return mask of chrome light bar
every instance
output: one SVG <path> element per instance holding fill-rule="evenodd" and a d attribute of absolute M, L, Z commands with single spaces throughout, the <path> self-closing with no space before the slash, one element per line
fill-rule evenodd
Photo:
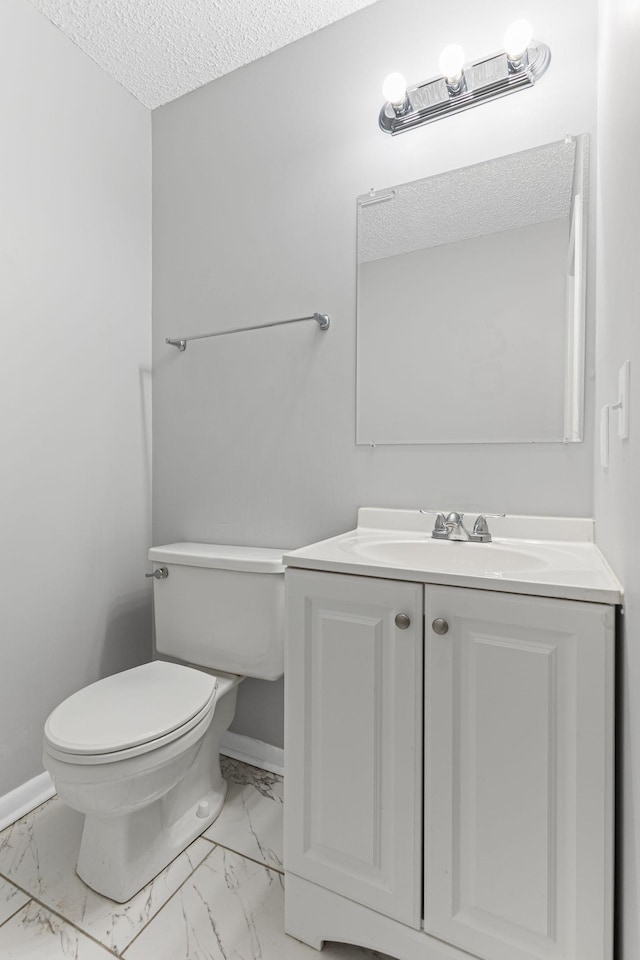
<path fill-rule="evenodd" d="M 515 56 L 503 52 L 471 62 L 460 68 L 460 72 L 454 77 L 439 76 L 407 88 L 396 102 L 387 100 L 380 111 L 379 124 L 384 133 L 396 135 L 415 128 L 532 86 L 544 73 L 549 66 L 551 55 L 549 47 L 543 43 L 531 42 L 525 51 Z"/>

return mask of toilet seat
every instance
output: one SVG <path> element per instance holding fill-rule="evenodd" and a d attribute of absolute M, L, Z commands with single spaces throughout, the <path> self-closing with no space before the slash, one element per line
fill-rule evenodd
<path fill-rule="evenodd" d="M 55 709 L 45 723 L 44 746 L 48 754 L 60 760 L 78 764 L 108 763 L 149 752 L 186 734 L 204 721 L 209 722 L 217 699 L 239 682 L 240 677 L 218 676 L 178 664 L 161 661 L 154 661 L 98 681 L 72 695 Z"/>

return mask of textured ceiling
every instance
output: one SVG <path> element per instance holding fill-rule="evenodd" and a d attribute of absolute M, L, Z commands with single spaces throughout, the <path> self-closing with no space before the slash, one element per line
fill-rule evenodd
<path fill-rule="evenodd" d="M 34 6 L 105 70 L 150 109 L 159 106 L 371 4 L 373 0 L 221 0 L 31 0 Z"/>
<path fill-rule="evenodd" d="M 366 203 L 367 197 L 361 197 L 358 214 L 358 262 L 365 262 L 568 216 L 571 208 L 576 144 L 572 141 L 561 141 L 396 187 L 394 198 L 371 204 Z M 392 190 L 380 190 L 379 195 L 389 194 Z"/>

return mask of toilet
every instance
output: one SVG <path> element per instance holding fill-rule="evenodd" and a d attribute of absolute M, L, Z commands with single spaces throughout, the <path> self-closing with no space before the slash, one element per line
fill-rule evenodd
<path fill-rule="evenodd" d="M 153 562 L 156 651 L 181 663 L 157 660 L 103 679 L 75 693 L 54 709 L 46 721 L 43 740 L 43 761 L 63 802 L 86 816 L 77 866 L 78 875 L 95 891 L 118 902 L 126 902 L 163 869 L 217 818 L 225 800 L 226 784 L 220 773 L 220 739 L 234 718 L 238 683 L 247 676 L 274 681 L 283 675 L 284 568 L 282 550 L 185 542 L 151 548 L 148 558 Z"/>

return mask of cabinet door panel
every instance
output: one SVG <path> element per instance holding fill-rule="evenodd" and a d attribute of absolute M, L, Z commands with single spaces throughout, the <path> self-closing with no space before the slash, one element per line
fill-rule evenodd
<path fill-rule="evenodd" d="M 611 954 L 611 929 L 607 906 L 611 896 L 613 610 L 599 605 L 444 587 L 426 588 L 425 697 L 425 930 L 488 960 L 602 960 Z M 430 627 L 434 618 L 447 619 L 450 632 L 438 637 Z"/>
<path fill-rule="evenodd" d="M 289 615 L 285 680 L 287 720 L 286 760 L 285 869 L 416 927 L 420 921 L 422 682 L 422 588 L 416 584 L 294 570 L 286 572 Z M 398 613 L 409 614 L 411 625 L 399 630 L 394 621 Z"/>

